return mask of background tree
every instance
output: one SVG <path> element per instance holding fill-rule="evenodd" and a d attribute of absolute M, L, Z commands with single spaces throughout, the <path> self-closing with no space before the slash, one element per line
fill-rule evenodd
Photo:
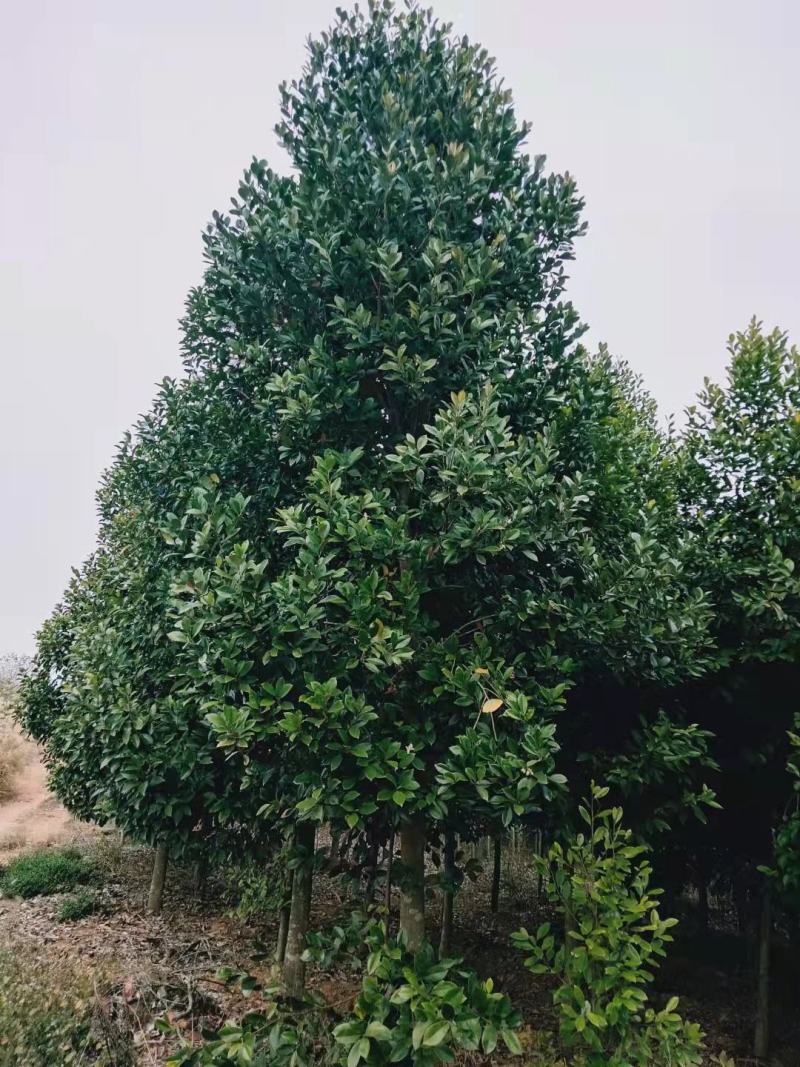
<path fill-rule="evenodd" d="M 698 579 L 710 592 L 715 614 L 713 628 L 719 651 L 718 670 L 688 692 L 692 716 L 715 736 L 712 752 L 722 771 L 718 779 L 722 810 L 713 820 L 712 830 L 719 872 L 732 873 L 742 900 L 757 890 L 761 899 L 762 985 L 767 979 L 771 900 L 770 883 L 757 873 L 758 866 L 773 864 L 773 835 L 789 798 L 789 783 L 785 773 L 800 673 L 800 524 L 796 499 L 800 483 L 800 356 L 779 330 L 766 335 L 754 320 L 746 331 L 730 337 L 728 380 L 724 387 L 707 383 L 695 407 L 689 409 L 689 420 L 682 442 L 682 506 L 685 520 L 694 533 L 692 567 Z M 767 1054 L 767 991 L 762 988 L 756 1054 Z"/>

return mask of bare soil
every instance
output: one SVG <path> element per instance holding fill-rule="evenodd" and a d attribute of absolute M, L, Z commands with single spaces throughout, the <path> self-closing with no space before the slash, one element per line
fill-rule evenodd
<path fill-rule="evenodd" d="M 24 764 L 13 779 L 13 798 L 0 805 L 0 863 L 6 862 L 20 851 L 33 847 L 63 843 L 84 836 L 91 832 L 90 828 L 77 822 L 48 791 L 46 771 L 35 748 L 30 745 Z"/>

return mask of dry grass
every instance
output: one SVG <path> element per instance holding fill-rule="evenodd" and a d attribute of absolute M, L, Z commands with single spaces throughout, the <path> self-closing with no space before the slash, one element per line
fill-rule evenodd
<path fill-rule="evenodd" d="M 25 835 L 22 831 L 14 829 L 6 833 L 0 834 L 0 860 L 4 861 L 5 857 L 1 855 L 4 853 L 21 850 L 26 843 L 27 839 Z"/>
<path fill-rule="evenodd" d="M 31 758 L 34 751 L 32 744 L 24 739 L 5 708 L 0 705 L 0 803 L 7 801 L 15 796 L 15 784 L 18 774 Z"/>

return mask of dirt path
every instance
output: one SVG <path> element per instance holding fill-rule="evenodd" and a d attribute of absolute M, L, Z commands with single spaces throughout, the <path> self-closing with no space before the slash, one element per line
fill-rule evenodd
<path fill-rule="evenodd" d="M 46 770 L 34 748 L 29 759 L 15 779 L 15 794 L 13 798 L 0 805 L 0 862 L 5 861 L 19 850 L 35 845 L 44 845 L 58 843 L 73 839 L 80 831 L 81 827 L 49 792 L 47 787 Z"/>

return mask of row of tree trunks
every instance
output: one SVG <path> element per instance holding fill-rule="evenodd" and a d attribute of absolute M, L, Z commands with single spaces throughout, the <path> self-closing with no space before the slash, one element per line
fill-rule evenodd
<path fill-rule="evenodd" d="M 280 910 L 275 960 L 283 969 L 284 988 L 289 996 L 301 999 L 305 989 L 305 964 L 302 958 L 309 924 L 314 868 L 315 826 L 310 823 L 299 823 L 294 838 L 300 860 L 291 878 L 291 901 Z M 417 951 L 425 938 L 425 832 L 421 823 L 411 821 L 400 829 L 400 845 L 405 877 L 401 890 L 400 929 L 411 952 Z M 769 1053 L 770 952 L 772 929 L 771 885 L 766 881 L 763 887 L 757 941 L 757 984 L 754 1053 L 758 1059 L 766 1059 Z M 443 894 L 439 947 L 440 959 L 449 956 L 452 950 L 454 903 L 453 887 L 456 873 L 456 839 L 453 831 L 447 831 L 444 840 L 443 870 L 445 881 Z M 168 845 L 161 841 L 156 847 L 147 904 L 148 914 L 159 915 L 162 909 L 168 859 Z M 498 913 L 502 864 L 502 838 L 497 834 L 493 840 L 493 864 L 491 894 L 491 912 Z M 390 911 L 395 834 L 392 830 L 386 850 L 385 908 Z M 367 862 L 367 899 L 373 902 L 377 868 L 377 846 L 371 846 Z M 701 917 L 707 929 L 708 891 L 705 879 L 701 878 L 699 888 Z M 195 868 L 197 888 L 201 891 L 206 879 L 206 866 L 201 859 Z M 571 926 L 571 916 L 568 911 L 565 915 L 565 928 Z"/>

